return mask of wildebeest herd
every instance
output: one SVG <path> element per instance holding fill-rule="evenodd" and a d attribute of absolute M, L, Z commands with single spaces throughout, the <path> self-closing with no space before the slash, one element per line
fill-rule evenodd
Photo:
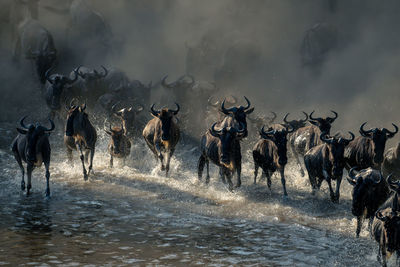
<path fill-rule="evenodd" d="M 400 182 L 395 180 L 400 176 L 400 144 L 384 153 L 387 140 L 397 135 L 398 127 L 393 123 L 394 131 L 383 128 L 366 129 L 366 122 L 359 127 L 360 137 L 351 132 L 346 136 L 331 134 L 331 126 L 338 117 L 338 112 L 332 111 L 333 117 L 316 117 L 314 110 L 309 114 L 303 112 L 306 118 L 297 120 L 288 120 L 289 113 L 285 115 L 281 123 L 275 123 L 276 113 L 271 119 L 265 114 L 254 119 L 250 115 L 254 110 L 249 99 L 245 97 L 246 105 L 236 105 L 237 99 L 212 102 L 210 95 L 194 100 L 212 108 L 207 117 L 213 118 L 209 128 L 201 137 L 198 164 L 198 179 L 201 180 L 206 166 L 206 183 L 210 182 L 209 163 L 217 164 L 222 182 L 227 183 L 230 192 L 241 186 L 242 155 L 241 143 L 255 127 L 261 136 L 255 143 L 252 152 L 254 164 L 254 184 L 257 183 L 258 172 L 261 167 L 261 177 L 267 179 L 267 186 L 271 190 L 272 176 L 277 170 L 280 174 L 284 198 L 289 195 L 286 187 L 285 168 L 288 162 L 288 146 L 299 169 L 301 176 L 305 176 L 304 166 L 308 174 L 312 194 L 319 190 L 323 181 L 327 182 L 332 202 L 339 203 L 341 182 L 344 168 L 348 170 L 347 180 L 353 187 L 352 214 L 357 217 L 356 236 L 360 235 L 363 219 L 369 219 L 369 230 L 379 245 L 379 259 L 384 267 L 388 258 L 394 251 L 400 259 L 400 209 L 399 204 Z M 99 104 L 105 112 L 99 116 L 109 140 L 110 167 L 114 166 L 114 158 L 126 159 L 130 155 L 134 139 L 141 133 L 150 150 L 161 164 L 161 170 L 169 175 L 171 158 L 183 133 L 177 116 L 181 110 L 180 104 L 189 99 L 187 88 L 198 86 L 193 76 L 185 75 L 168 84 L 166 75 L 159 84 L 166 89 L 174 91 L 176 96 L 176 108 L 156 108 L 155 104 L 149 105 L 149 94 L 152 84 L 145 85 L 137 80 L 132 81 L 120 70 L 101 66 L 101 70 L 78 65 L 68 74 L 54 73 L 57 51 L 51 34 L 33 18 L 21 24 L 18 29 L 14 54 L 16 58 L 23 56 L 34 62 L 35 71 L 43 88 L 42 94 L 49 110 L 49 129 L 39 123 L 26 124 L 27 115 L 20 120 L 19 134 L 12 143 L 12 151 L 22 173 L 21 189 L 29 195 L 32 187 L 31 178 L 33 169 L 44 164 L 46 171 L 46 196 L 50 198 L 50 173 L 51 149 L 48 135 L 56 128 L 54 121 L 58 119 L 64 126 L 64 142 L 67 152 L 67 158 L 71 163 L 73 150 L 78 150 L 85 181 L 93 171 L 93 162 L 98 136 L 94 122 L 90 119 L 87 109 L 92 110 Z M 145 124 L 137 123 L 136 116 L 148 106 L 152 119 Z M 111 120 L 116 117 L 120 125 L 112 127 Z M 21 162 L 26 162 L 27 186 L 25 184 L 25 170 Z M 235 173 L 237 178 L 236 185 L 231 181 Z M 247 118 L 252 124 L 253 128 L 247 126 Z M 190 114 L 193 110 L 186 108 L 185 113 Z M 331 181 L 336 181 L 335 191 Z"/>

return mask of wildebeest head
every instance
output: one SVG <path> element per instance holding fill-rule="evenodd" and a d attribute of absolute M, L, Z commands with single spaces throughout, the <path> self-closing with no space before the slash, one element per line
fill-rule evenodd
<path fill-rule="evenodd" d="M 74 69 L 75 75 L 76 76 L 72 79 L 64 75 L 58 74 L 49 75 L 50 69 L 46 72 L 45 76 L 47 80 L 50 84 L 48 88 L 47 87 L 46 98 L 46 102 L 50 109 L 55 110 L 59 110 L 61 106 L 61 95 L 66 86 L 70 85 L 76 81 L 78 77 L 77 72 L 79 68 L 75 70 Z"/>
<path fill-rule="evenodd" d="M 74 129 L 74 121 L 75 119 L 82 120 L 85 118 L 87 118 L 87 114 L 84 112 L 86 108 L 86 103 L 85 103 L 82 105 L 75 105 L 73 104 L 76 99 L 73 99 L 70 104 L 69 108 L 66 110 L 68 110 L 66 128 L 66 133 L 65 131 L 66 136 L 73 136 L 75 132 Z"/>
<path fill-rule="evenodd" d="M 277 118 L 277 114 L 275 112 L 271 111 L 272 117 L 268 117 L 265 115 L 255 117 L 257 118 L 252 118 L 250 115 L 246 117 L 250 122 L 254 124 L 259 128 L 263 126 L 265 124 L 269 125 L 273 124 L 276 118 Z"/>
<path fill-rule="evenodd" d="M 186 93 L 182 91 L 185 91 L 192 88 L 195 83 L 194 77 L 190 75 L 183 75 L 174 82 L 173 82 L 169 84 L 166 81 L 166 80 L 168 76 L 166 76 L 162 79 L 161 84 L 164 88 L 169 89 L 171 89 L 177 92 Z M 187 79 L 188 77 L 189 79 L 189 80 Z"/>
<path fill-rule="evenodd" d="M 104 129 L 107 134 L 111 136 L 111 138 L 113 146 L 113 152 L 116 154 L 120 154 L 121 152 L 120 147 L 121 149 L 121 145 L 122 139 L 125 133 L 124 128 L 123 126 L 119 127 L 111 127 L 111 123 L 109 126 L 109 129 Z"/>
<path fill-rule="evenodd" d="M 358 167 L 354 167 L 349 171 L 347 179 L 350 184 L 354 186 L 352 194 L 353 198 L 352 203 L 352 214 L 355 216 L 362 216 L 366 207 L 366 202 L 368 201 L 368 197 L 371 195 L 371 191 L 377 186 L 385 182 L 381 172 L 379 170 L 379 180 L 374 179 L 374 177 L 370 175 L 375 171 L 371 168 L 366 169 L 359 173 L 355 169 Z M 365 177 L 363 176 L 368 175 Z"/>
<path fill-rule="evenodd" d="M 278 158 L 278 163 L 283 166 L 287 163 L 287 135 L 292 132 L 295 131 L 291 128 L 290 130 L 287 126 L 283 128 L 278 130 L 276 129 L 269 128 L 268 132 L 264 132 L 264 125 L 260 131 L 260 136 L 265 139 L 272 140 L 277 147 L 278 151 L 277 150 Z"/>
<path fill-rule="evenodd" d="M 398 194 L 396 193 L 393 199 L 391 207 L 376 213 L 376 218 L 383 222 L 383 227 L 384 235 L 387 243 L 382 245 L 387 245 L 387 250 L 390 252 L 400 249 L 400 216 L 398 200 Z"/>
<path fill-rule="evenodd" d="M 364 130 L 364 127 L 367 122 L 364 122 L 360 127 L 360 133 L 363 137 L 367 137 L 371 138 L 373 142 L 374 155 L 373 162 L 379 165 L 383 162 L 383 155 L 387 139 L 391 138 L 398 132 L 398 128 L 395 124 L 391 123 L 395 129 L 394 133 L 385 128 L 378 129 L 378 128 L 368 130 Z"/>
<path fill-rule="evenodd" d="M 54 64 L 56 60 L 56 56 L 57 52 L 54 48 L 54 50 L 47 50 L 45 49 L 41 51 L 34 51 L 30 50 L 27 55 L 27 58 L 33 59 L 35 63 L 37 73 L 40 78 L 41 83 L 44 84 L 46 80 L 45 73 L 46 75 L 46 71 L 50 69 Z"/>
<path fill-rule="evenodd" d="M 283 121 L 286 123 L 284 124 L 286 127 L 290 127 L 296 130 L 305 126 L 308 119 L 308 115 L 307 113 L 303 111 L 304 116 L 305 114 L 305 119 L 303 120 L 294 120 L 288 121 L 287 119 L 290 113 L 287 113 L 284 118 Z"/>
<path fill-rule="evenodd" d="M 247 135 L 247 127 L 246 114 L 250 114 L 254 111 L 254 107 L 250 109 L 251 104 L 247 97 L 244 97 L 247 103 L 247 107 L 241 106 L 241 105 L 237 107 L 225 108 L 225 98 L 221 105 L 221 112 L 222 112 L 226 115 L 231 115 L 239 124 L 243 126 Z"/>
<path fill-rule="evenodd" d="M 164 108 L 160 110 L 154 110 L 154 103 L 151 107 L 151 114 L 156 117 L 160 119 L 161 123 L 161 137 L 162 141 L 169 141 L 170 139 L 171 128 L 172 120 L 178 113 L 180 109 L 180 108 L 179 104 L 175 103 L 178 109 L 174 110 Z"/>
<path fill-rule="evenodd" d="M 81 77 L 87 82 L 89 82 L 87 83 L 96 82 L 101 79 L 105 78 L 108 74 L 108 70 L 103 66 L 100 66 L 103 68 L 104 72 L 99 72 L 95 69 L 92 70 L 86 69 L 86 71 L 84 72 L 79 71 L 78 74 Z"/>
<path fill-rule="evenodd" d="M 119 104 L 117 103 L 113 105 L 111 109 L 114 115 L 122 120 L 124 127 L 125 134 L 127 134 L 127 128 L 130 124 L 131 126 L 135 120 L 137 114 L 139 114 L 142 110 L 143 112 L 143 108 L 144 107 L 140 106 L 135 109 L 134 109 L 131 107 L 127 108 L 123 108 L 119 110 L 116 109 L 116 106 Z"/>
<path fill-rule="evenodd" d="M 44 135 L 54 130 L 55 126 L 53 121 L 49 119 L 51 126 L 50 128 L 47 128 L 37 123 L 34 126 L 33 124 L 25 125 L 24 122 L 27 116 L 25 116 L 20 120 L 20 124 L 21 128 L 17 128 L 17 131 L 21 134 L 26 136 L 26 141 L 25 154 L 27 162 L 31 162 L 32 163 L 36 162 L 36 153 L 37 155 L 36 147 L 38 139 Z"/>
<path fill-rule="evenodd" d="M 331 124 L 335 121 L 338 116 L 338 115 L 335 111 L 331 111 L 333 114 L 334 112 L 335 117 L 326 117 L 325 119 L 320 117 L 313 118 L 315 117 L 312 116 L 314 112 L 313 110 L 309 116 L 309 122 L 314 125 L 318 126 L 322 133 L 323 132 L 329 134 L 330 134 Z"/>
<path fill-rule="evenodd" d="M 219 139 L 221 144 L 218 148 L 219 160 L 221 164 L 230 169 L 234 168 L 230 161 L 234 160 L 231 157 L 231 153 L 233 148 L 232 145 L 234 141 L 236 138 L 240 138 L 244 133 L 245 135 L 245 131 L 244 127 L 241 127 L 241 129 L 239 129 L 232 127 L 224 127 L 221 129 L 216 129 L 215 127 L 217 123 L 214 123 L 210 129 L 210 131 L 209 129 L 210 134 Z"/>
<path fill-rule="evenodd" d="M 343 169 L 345 164 L 344 155 L 345 148 L 350 142 L 354 140 L 355 136 L 352 132 L 349 132 L 352 138 L 348 139 L 336 136 L 334 137 L 328 137 L 326 133 L 322 133 L 320 137 L 321 140 L 328 145 L 329 151 L 329 161 L 331 162 L 332 166 L 332 175 L 336 178 L 342 177 L 343 173 Z"/>

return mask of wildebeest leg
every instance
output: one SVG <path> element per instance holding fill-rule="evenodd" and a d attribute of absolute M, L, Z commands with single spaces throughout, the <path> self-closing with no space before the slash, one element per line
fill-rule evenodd
<path fill-rule="evenodd" d="M 331 178 L 329 176 L 324 178 L 326 179 L 326 180 L 328 184 L 330 193 L 331 201 L 335 203 L 336 203 L 335 192 L 334 194 L 333 189 L 331 183 Z"/>
<path fill-rule="evenodd" d="M 82 164 L 83 170 L 84 180 L 86 181 L 88 178 L 87 172 L 85 166 L 84 161 L 84 157 L 82 149 L 81 144 L 78 143 L 78 145 L 80 153 L 80 157 Z"/>
<path fill-rule="evenodd" d="M 161 162 L 161 170 L 164 171 L 165 169 L 164 161 L 164 157 L 161 151 L 161 148 L 160 143 L 156 142 L 155 144 L 155 148 L 156 154 L 160 160 Z"/>
<path fill-rule="evenodd" d="M 232 173 L 227 169 L 224 170 L 224 171 L 226 178 L 228 182 L 228 185 L 229 191 L 233 191 L 233 185 L 231 177 L 232 179 Z"/>
<path fill-rule="evenodd" d="M 174 149 L 172 149 L 167 153 L 166 168 L 166 177 L 168 177 L 168 173 L 170 168 L 170 161 L 172 156 L 174 152 Z"/>
<path fill-rule="evenodd" d="M 336 183 L 335 201 L 338 203 L 339 202 L 340 194 L 340 187 L 342 179 L 341 177 L 339 178 L 337 178 Z"/>
<path fill-rule="evenodd" d="M 236 165 L 237 177 L 237 181 L 236 188 L 239 188 L 241 185 L 241 159 L 237 159 L 237 162 L 235 163 Z"/>
<path fill-rule="evenodd" d="M 26 195 L 28 196 L 30 194 L 30 190 L 32 186 L 31 185 L 31 180 L 32 172 L 34 168 L 35 167 L 31 164 L 28 164 L 27 167 L 27 190 Z"/>
<path fill-rule="evenodd" d="M 206 184 L 208 184 L 210 180 L 209 169 L 209 161 L 210 160 L 206 159 L 207 173 L 206 180 Z"/>
<path fill-rule="evenodd" d="M 312 195 L 315 195 L 316 192 L 319 187 L 318 188 L 316 178 L 308 169 L 308 174 L 310 183 L 312 187 Z"/>
<path fill-rule="evenodd" d="M 113 168 L 113 156 L 111 153 L 110 158 L 110 168 Z"/>
<path fill-rule="evenodd" d="M 299 158 L 299 155 L 296 150 L 293 143 L 292 145 L 291 143 L 291 150 L 292 148 L 293 155 L 295 158 L 298 165 L 300 169 L 300 173 L 303 178 L 305 175 L 304 170 L 303 170 L 301 162 Z"/>
<path fill-rule="evenodd" d="M 255 164 L 254 177 L 254 184 L 256 184 L 256 180 L 258 173 L 259 166 L 255 161 L 254 166 Z"/>
<path fill-rule="evenodd" d="M 358 216 L 357 219 L 357 224 L 356 233 L 356 237 L 358 238 L 361 231 L 362 226 L 363 222 L 363 216 Z"/>
<path fill-rule="evenodd" d="M 89 163 L 89 152 L 91 151 L 87 150 L 86 149 L 84 156 L 86 165 L 87 164 Z"/>
<path fill-rule="evenodd" d="M 49 187 L 50 174 L 49 169 L 50 161 L 45 161 L 47 162 L 44 162 L 46 174 L 45 173 L 46 181 L 46 197 L 50 197 L 50 185 Z"/>
<path fill-rule="evenodd" d="M 204 156 L 202 155 L 200 155 L 198 162 L 198 179 L 200 180 L 202 179 L 202 175 L 204 167 L 206 160 Z"/>
<path fill-rule="evenodd" d="M 385 245 L 381 245 L 380 243 L 380 249 L 381 259 L 381 263 L 383 267 L 386 267 L 387 265 L 386 260 L 387 262 L 386 253 L 386 249 Z M 386 244 L 386 242 L 382 242 L 382 239 L 385 240 L 384 236 L 382 233 L 381 242 L 382 244 Z"/>
<path fill-rule="evenodd" d="M 67 151 L 68 162 L 72 167 L 73 165 L 73 161 L 72 148 L 71 150 L 68 146 Z"/>
<path fill-rule="evenodd" d="M 90 173 L 94 174 L 93 167 L 93 160 L 95 152 L 95 148 L 93 148 L 90 150 L 90 154 L 89 169 L 89 175 Z"/>
<path fill-rule="evenodd" d="M 146 138 L 144 138 L 148 146 L 153 153 L 156 159 L 157 160 L 158 160 L 158 156 L 157 152 L 154 147 L 152 143 Z"/>
<path fill-rule="evenodd" d="M 283 188 L 284 196 L 287 196 L 288 195 L 286 189 L 286 181 L 285 179 L 284 168 L 283 168 L 279 170 L 280 172 L 281 177 L 281 181 Z"/>
<path fill-rule="evenodd" d="M 24 177 L 25 171 L 22 163 L 21 158 L 18 152 L 16 151 L 12 151 L 14 152 L 14 156 L 21 170 L 22 174 L 21 186 L 21 190 L 24 191 L 25 189 L 25 184 Z"/>

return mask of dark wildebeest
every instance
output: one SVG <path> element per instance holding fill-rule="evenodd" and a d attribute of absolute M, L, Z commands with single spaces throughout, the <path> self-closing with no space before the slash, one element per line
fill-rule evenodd
<path fill-rule="evenodd" d="M 396 177 L 400 177 L 400 142 L 399 142 L 396 147 L 391 148 L 385 153 L 384 158 L 382 165 L 382 172 L 384 176 L 386 176 L 390 174 L 392 174 Z"/>
<path fill-rule="evenodd" d="M 253 119 L 250 115 L 246 117 L 251 123 L 251 130 L 254 130 L 254 132 L 258 132 L 262 127 L 266 125 L 268 127 L 272 125 L 277 117 L 277 115 L 275 112 L 271 111 L 272 117 L 269 117 L 265 115 L 259 115 L 254 118 Z"/>
<path fill-rule="evenodd" d="M 398 127 L 392 123 L 395 129 L 394 133 L 390 131 L 385 128 L 378 129 L 378 128 L 367 130 L 367 131 L 363 128 L 366 122 L 360 126 L 360 132 L 361 136 L 357 137 L 354 141 L 353 140 L 345 150 L 346 168 L 349 169 L 356 166 L 359 169 L 365 169 L 371 167 L 377 169 L 381 169 L 381 165 L 383 161 L 383 155 L 387 139 L 392 138 L 398 131 Z"/>
<path fill-rule="evenodd" d="M 187 101 L 187 97 L 190 93 L 190 89 L 191 90 L 195 83 L 194 77 L 190 75 L 183 75 L 175 81 L 171 83 L 167 84 L 166 80 L 168 76 L 165 76 L 162 80 L 161 85 L 165 88 L 171 91 L 176 97 L 179 102 L 183 101 Z"/>
<path fill-rule="evenodd" d="M 168 176 L 169 167 L 171 158 L 175 150 L 175 147 L 178 142 L 180 138 L 180 131 L 178 126 L 174 120 L 175 116 L 179 113 L 180 107 L 176 102 L 177 109 L 175 110 L 164 108 L 160 110 L 154 110 L 154 103 L 151 107 L 151 114 L 155 117 L 149 121 L 143 131 L 143 136 L 147 144 L 156 157 L 160 159 L 161 163 L 161 170 L 166 170 L 166 176 Z M 166 156 L 166 160 L 164 160 Z"/>
<path fill-rule="evenodd" d="M 359 236 L 364 218 L 369 219 L 368 229 L 371 229 L 372 221 L 378 208 L 388 199 L 390 191 L 389 190 L 389 186 L 387 182 L 383 177 L 381 171 L 370 168 L 364 169 L 357 173 L 353 167 L 349 172 L 347 180 L 353 186 L 354 186 L 352 194 L 353 198 L 352 203 L 352 214 L 357 217 L 357 223 L 356 236 L 359 237 Z"/>
<path fill-rule="evenodd" d="M 283 191 L 284 196 L 287 196 L 285 175 L 284 174 L 285 165 L 287 164 L 287 135 L 293 131 L 293 129 L 289 129 L 281 125 L 278 124 L 271 127 L 268 132 L 265 132 L 263 127 L 260 132 L 261 139 L 257 142 L 253 149 L 253 156 L 255 169 L 254 174 L 254 184 L 256 184 L 256 180 L 258 172 L 258 168 L 261 167 L 263 172 L 263 176 L 267 176 L 267 183 L 270 190 L 271 190 L 271 177 L 276 170 L 280 172 Z"/>
<path fill-rule="evenodd" d="M 123 108 L 119 110 L 116 110 L 117 103 L 112 106 L 112 111 L 114 115 L 120 119 L 121 119 L 123 127 L 124 133 L 126 136 L 133 137 L 134 133 L 137 133 L 139 127 L 137 127 L 136 117 L 142 110 L 143 112 L 143 108 L 144 107 L 140 106 L 138 108 L 134 109 L 131 107 L 127 108 Z"/>
<path fill-rule="evenodd" d="M 371 233 L 374 237 L 375 241 L 379 243 L 378 254 L 377 258 L 379 262 L 381 262 L 382 266 L 387 266 L 386 262 L 393 252 L 396 252 L 397 260 L 396 258 L 397 265 L 399 264 L 400 252 L 400 213 L 398 199 L 398 193 L 395 193 L 394 197 L 391 200 L 391 207 L 379 209 L 376 214 L 372 224 L 372 231 Z"/>
<path fill-rule="evenodd" d="M 247 115 L 252 113 L 254 111 L 254 107 L 250 108 L 251 104 L 249 100 L 245 97 L 244 97 L 247 103 L 247 107 L 241 106 L 241 105 L 237 107 L 225 108 L 225 99 L 221 105 L 221 110 L 226 116 L 221 122 L 217 123 L 218 128 L 222 129 L 228 127 L 232 127 L 238 129 L 244 128 L 244 134 L 241 134 L 240 137 L 235 139 L 236 145 L 235 143 L 234 147 L 241 151 L 240 140 L 248 136 L 247 122 L 246 119 Z M 241 187 L 241 156 L 240 161 L 236 166 L 237 176 L 237 182 L 236 187 Z"/>
<path fill-rule="evenodd" d="M 304 156 L 304 160 L 313 192 L 313 195 L 319 189 L 323 180 L 327 181 L 329 188 L 332 202 L 338 202 L 340 195 L 340 186 L 342 178 L 344 165 L 345 165 L 344 154 L 345 147 L 354 139 L 354 134 L 350 132 L 351 139 L 346 139 L 338 136 L 332 137 L 328 137 L 325 133 L 321 134 L 320 138 L 324 143 L 314 147 L 307 152 Z M 334 194 L 330 180 L 336 180 L 336 191 Z"/>
<path fill-rule="evenodd" d="M 308 121 L 308 115 L 307 113 L 303 111 L 303 114 L 306 116 L 304 120 L 294 120 L 288 121 L 287 119 L 290 113 L 287 113 L 283 119 L 284 123 L 283 125 L 286 127 L 290 127 L 291 128 L 295 131 L 301 128 L 306 126 L 306 122 Z"/>
<path fill-rule="evenodd" d="M 72 164 L 72 150 L 77 150 L 77 146 L 79 148 L 81 163 L 82 161 L 84 179 L 87 180 L 88 178 L 88 174 L 93 173 L 92 167 L 93 165 L 93 159 L 95 151 L 95 146 L 97 139 L 97 134 L 96 130 L 93 126 L 89 120 L 88 115 L 85 111 L 86 107 L 86 104 L 80 106 L 78 105 L 72 105 L 73 100 L 70 105 L 68 115 L 67 114 L 66 130 L 64 138 L 64 142 L 67 148 L 68 159 Z M 90 153 L 89 173 L 86 170 L 85 165 L 85 161 L 88 162 L 89 151 Z M 85 157 L 83 154 L 83 150 L 85 150 Z"/>
<path fill-rule="evenodd" d="M 206 122 L 207 128 L 215 122 L 222 121 L 226 115 L 221 111 L 220 107 L 221 103 L 219 100 L 215 101 L 213 101 L 213 96 L 210 96 L 207 101 L 206 118 Z M 237 99 L 235 96 L 231 95 L 226 98 L 226 103 L 233 105 L 237 103 Z"/>
<path fill-rule="evenodd" d="M 47 70 L 51 68 L 54 64 L 56 60 L 57 51 L 54 44 L 53 38 L 49 31 L 42 26 L 38 21 L 32 19 L 28 19 L 19 25 L 18 30 L 18 34 L 17 39 L 15 45 L 14 53 L 14 57 L 17 61 L 23 55 L 27 59 L 32 60 L 35 65 L 37 74 L 42 84 L 45 84 L 46 79 L 45 74 Z"/>
<path fill-rule="evenodd" d="M 204 165 L 207 164 L 207 170 L 206 183 L 209 183 L 210 178 L 209 173 L 209 160 L 220 167 L 220 175 L 223 181 L 228 180 L 229 190 L 233 191 L 233 186 L 231 178 L 234 172 L 241 163 L 241 154 L 240 147 L 236 146 L 240 143 L 235 141 L 240 139 L 245 132 L 245 128 L 238 129 L 234 127 L 224 127 L 221 129 L 215 129 L 216 123 L 214 123 L 210 129 L 201 137 L 201 155 L 198 161 L 198 177 L 201 181 Z"/>
<path fill-rule="evenodd" d="M 64 75 L 59 74 L 55 74 L 49 75 L 49 69 L 45 75 L 47 81 L 46 85 L 47 85 L 45 96 L 46 103 L 49 109 L 50 109 L 50 113 L 49 117 L 54 120 L 56 114 L 60 115 L 62 98 L 63 94 L 65 96 L 63 105 L 65 105 L 65 98 L 67 94 L 65 91 L 69 86 L 75 82 L 78 78 L 77 72 L 79 71 L 79 68 L 75 70 L 75 77 L 72 79 Z"/>
<path fill-rule="evenodd" d="M 113 159 L 114 157 L 123 159 L 123 163 L 125 166 L 125 159 L 129 156 L 131 148 L 131 143 L 125 132 L 126 132 L 123 125 L 120 127 L 111 127 L 111 123 L 108 129 L 104 129 L 107 134 L 110 135 L 110 139 L 109 143 L 108 148 L 110 155 L 110 166 L 112 169 L 113 165 Z"/>
<path fill-rule="evenodd" d="M 29 195 L 31 187 L 31 178 L 32 172 L 35 167 L 40 167 L 44 163 L 46 171 L 46 197 L 50 197 L 50 189 L 49 184 L 50 174 L 49 170 L 51 151 L 49 140 L 48 141 L 49 134 L 55 127 L 53 121 L 49 120 L 51 124 L 51 128 L 45 128 L 38 123 L 35 125 L 30 124 L 25 127 L 24 121 L 27 115 L 20 120 L 20 126 L 23 128 L 17 128 L 18 132 L 20 133 L 14 140 L 11 147 L 15 158 L 21 170 L 22 174 L 21 189 L 25 191 L 24 168 L 22 164 L 22 159 L 27 165 L 27 172 L 28 182 L 26 195 Z"/>
<path fill-rule="evenodd" d="M 322 143 L 320 139 L 321 133 L 323 132 L 329 135 L 330 134 L 331 124 L 337 119 L 338 115 L 335 111 L 331 111 L 336 116 L 332 118 L 330 117 L 323 118 L 319 117 L 315 118 L 313 116 L 314 110 L 309 116 L 309 122 L 314 125 L 309 125 L 298 129 L 291 134 L 289 141 L 293 155 L 295 158 L 300 169 L 301 176 L 304 176 L 304 171 L 301 163 L 299 158 L 299 154 L 303 156 L 308 151 L 312 148 Z"/>

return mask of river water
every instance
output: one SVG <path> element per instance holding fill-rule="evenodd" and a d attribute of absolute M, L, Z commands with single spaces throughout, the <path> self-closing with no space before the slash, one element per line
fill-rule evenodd
<path fill-rule="evenodd" d="M 2 167 L 0 178 L 0 265 L 23 266 L 190 266 L 200 265 L 219 266 L 380 266 L 376 260 L 377 244 L 370 238 L 365 224 L 359 240 L 355 238 L 356 219 L 351 215 L 351 186 L 343 179 L 340 204 L 330 203 L 327 185 L 323 184 L 321 192 L 313 197 L 307 177 L 301 177 L 296 166 L 287 165 L 287 187 L 289 199 L 282 198 L 282 187 L 278 175 L 272 178 L 272 194 L 268 190 L 265 180 L 253 186 L 253 166 L 249 151 L 243 151 L 243 186 L 231 194 L 219 180 L 217 168 L 211 166 L 211 184 L 207 186 L 197 180 L 196 166 L 199 152 L 195 145 L 179 145 L 171 164 L 171 178 L 164 178 L 154 159 L 141 139 L 135 142 L 127 166 L 122 167 L 118 161 L 114 163 L 114 170 L 108 167 L 109 158 L 106 152 L 107 140 L 101 132 L 94 161 L 94 175 L 90 176 L 89 181 L 84 182 L 78 156 L 74 153 L 75 165 L 67 165 L 61 135 L 52 134 L 51 189 L 51 199 L 44 198 L 45 185 L 44 168 L 34 169 L 32 181 L 32 195 L 27 197 L 20 190 L 20 171 L 8 147 L 15 134 L 14 125 L 3 124 L 0 130 L 1 138 L 0 163 Z"/>

